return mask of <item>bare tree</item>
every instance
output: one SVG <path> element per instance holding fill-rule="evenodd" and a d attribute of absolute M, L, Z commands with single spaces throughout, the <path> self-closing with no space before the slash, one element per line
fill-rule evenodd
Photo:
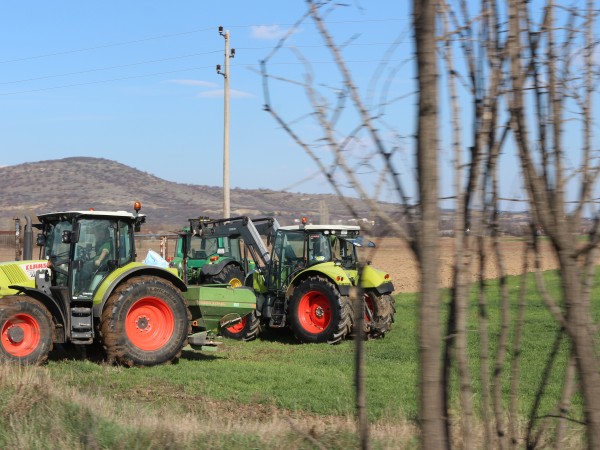
<path fill-rule="evenodd" d="M 420 372 L 420 417 L 423 447 L 429 449 L 442 449 L 448 447 L 448 437 L 446 433 L 444 403 L 444 387 L 442 381 L 440 357 L 441 351 L 441 327 L 440 310 L 441 306 L 438 281 L 439 255 L 437 243 L 439 216 L 438 199 L 439 195 L 438 152 L 438 81 L 435 26 L 436 10 L 436 2 L 415 0 L 413 4 L 413 24 L 416 47 L 416 60 L 418 76 L 418 117 L 416 150 L 418 175 L 420 224 L 416 238 L 416 252 L 421 274 L 419 322 Z"/>
<path fill-rule="evenodd" d="M 560 264 L 563 310 L 555 309 L 570 339 L 580 379 L 583 396 L 589 448 L 600 448 L 600 382 L 599 361 L 594 344 L 594 330 L 591 313 L 590 280 L 591 266 L 596 262 L 591 257 L 598 244 L 595 232 L 587 245 L 581 246 L 572 230 L 577 229 L 585 209 L 589 205 L 599 169 L 593 163 L 590 138 L 592 123 L 590 113 L 592 89 L 591 78 L 592 65 L 591 54 L 593 46 L 592 25 L 595 14 L 591 0 L 587 5 L 586 22 L 584 80 L 579 104 L 582 110 L 584 139 L 581 154 L 579 196 L 573 209 L 569 207 L 567 188 L 569 175 L 565 167 L 564 136 L 564 98 L 568 88 L 575 88 L 567 77 L 558 80 L 557 66 L 558 62 L 554 40 L 553 18 L 556 7 L 550 0 L 546 7 L 547 26 L 541 31 L 546 40 L 546 49 L 542 48 L 538 39 L 529 42 L 530 58 L 525 58 L 521 43 L 526 32 L 529 37 L 532 33 L 528 9 L 524 1 L 512 0 L 510 4 L 510 19 L 509 34 L 511 90 L 510 101 L 511 124 L 514 131 L 523 174 L 533 210 L 552 243 Z M 536 115 L 540 138 L 535 145 L 531 142 L 525 93 L 528 88 L 526 81 L 529 66 L 533 74 L 533 90 L 538 99 L 546 100 L 545 109 L 538 108 Z M 549 57 L 540 63 L 539 53 L 544 50 Z M 547 85 L 542 80 L 538 70 L 542 70 L 547 77 Z M 562 48 L 567 48 L 571 43 L 567 40 Z"/>
<path fill-rule="evenodd" d="M 413 193 L 396 167 L 399 145 L 382 136 L 381 129 L 391 130 L 393 137 L 402 135 L 386 119 L 383 105 L 413 97 L 398 95 L 390 99 L 387 87 L 378 106 L 366 103 L 342 55 L 343 48 L 328 31 L 327 18 L 341 4 L 308 1 L 307 13 L 295 26 L 310 20 L 328 49 L 339 74 L 339 86 L 333 88 L 315 83 L 310 61 L 297 48 L 294 52 L 306 71 L 302 79 L 288 79 L 271 74 L 267 67 L 293 31 L 285 37 L 261 64 L 267 111 L 315 163 L 343 202 L 344 185 L 361 198 L 370 211 L 389 231 L 407 241 L 419 263 L 421 279 L 419 302 L 419 423 L 423 448 L 449 448 L 458 442 L 462 448 L 514 448 L 523 443 L 533 449 L 552 437 L 550 420 L 559 419 L 556 438 L 562 439 L 571 396 L 579 385 L 584 398 L 585 422 L 589 448 L 600 448 L 600 374 L 594 339 L 596 331 L 591 314 L 591 287 L 600 235 L 595 226 L 584 245 L 574 233 L 586 213 L 596 214 L 593 204 L 599 170 L 592 146 L 592 98 L 595 93 L 593 52 L 596 47 L 593 24 L 597 13 L 589 0 L 585 10 L 560 8 L 565 31 L 556 43 L 556 3 L 548 0 L 538 17 L 532 17 L 527 0 L 510 0 L 505 8 L 496 0 L 412 1 L 417 97 L 414 171 L 416 188 Z M 532 236 L 525 244 L 523 273 L 533 270 L 531 255 L 539 262 L 538 230 L 543 230 L 549 237 L 560 265 L 561 299 L 552 298 L 539 271 L 535 274 L 538 292 L 562 331 L 557 333 L 555 349 L 549 351 L 545 373 L 525 426 L 518 407 L 527 294 L 531 286 L 523 274 L 518 296 L 510 294 L 501 250 L 499 213 L 505 200 L 501 164 L 509 156 L 520 163 L 522 181 L 532 225 Z M 438 228 L 441 202 L 451 202 L 454 208 L 454 271 L 446 331 L 442 330 L 443 303 L 439 290 Z M 305 137 L 271 102 L 271 83 L 276 81 L 303 88 L 311 111 L 303 116 L 315 119 L 322 133 L 315 139 Z M 448 95 L 454 165 L 453 193 L 441 196 L 439 190 L 439 138 L 441 102 Z M 566 168 L 565 139 L 566 101 L 569 106 L 569 119 L 578 118 L 582 126 L 582 143 L 578 168 Z M 565 377 L 564 389 L 554 411 L 541 420 L 540 399 L 545 395 L 547 376 L 556 369 Z M 366 400 L 360 391 L 364 379 L 362 349 L 357 344 L 357 412 L 362 447 L 367 448 Z M 493 262 L 498 273 L 499 317 L 496 333 L 489 327 L 489 284 L 482 273 Z M 398 216 L 386 215 L 379 206 L 378 193 L 384 184 L 396 193 Z M 479 352 L 475 357 L 468 351 L 472 338 L 469 312 L 471 305 L 479 310 L 476 327 Z M 381 172 L 378 189 L 369 189 L 359 173 L 365 166 Z M 566 337 L 572 350 L 572 365 L 557 368 L 557 356 Z M 340 117 L 352 110 L 355 125 L 342 127 Z M 438 87 L 438 67 L 445 67 L 446 89 Z M 354 144 L 369 141 L 361 155 L 350 152 Z M 475 422 L 481 422 L 483 439 L 475 444 Z M 571 70 L 575 61 L 582 62 L 583 76 L 575 76 Z M 458 407 L 452 395 L 453 379 L 459 383 Z M 476 298 L 472 295 L 473 271 L 479 276 Z M 325 146 L 331 153 L 329 160 L 314 149 Z M 569 198 L 574 182 L 579 182 L 576 200 Z M 509 402 L 501 387 L 510 385 Z M 397 67 L 389 69 L 390 78 L 397 74 Z M 481 410 L 481 420 L 474 420 L 476 410 Z M 472 372 L 473 365 L 478 364 L 479 372 Z"/>

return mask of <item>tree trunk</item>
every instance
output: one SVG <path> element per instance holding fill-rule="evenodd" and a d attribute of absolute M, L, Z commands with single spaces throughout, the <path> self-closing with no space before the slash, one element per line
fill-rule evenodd
<path fill-rule="evenodd" d="M 426 449 L 448 449 L 448 441 L 445 429 L 444 397 L 441 366 L 441 335 L 440 302 L 438 287 L 438 250 L 437 246 L 438 230 L 438 176 L 437 157 L 438 99 L 435 36 L 435 12 L 436 2 L 429 0 L 413 0 L 413 15 L 417 62 L 419 95 L 418 106 L 417 156 L 421 221 L 417 241 L 417 251 L 421 272 L 421 290 L 419 318 L 420 372 L 420 419 L 422 447 Z"/>
<path fill-rule="evenodd" d="M 581 282 L 580 269 L 573 258 L 560 252 L 559 257 L 562 279 L 563 292 L 566 306 L 566 319 L 568 326 L 567 330 L 570 337 L 580 380 L 582 394 L 584 399 L 584 412 L 589 448 L 600 449 L 600 379 L 599 364 L 594 345 L 595 335 L 592 324 L 589 298 L 584 298 L 581 292 Z"/>

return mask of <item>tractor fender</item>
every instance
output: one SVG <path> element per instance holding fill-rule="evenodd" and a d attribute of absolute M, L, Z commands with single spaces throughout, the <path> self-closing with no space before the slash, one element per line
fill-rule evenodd
<path fill-rule="evenodd" d="M 164 279 L 174 284 L 174 286 L 182 292 L 187 291 L 187 287 L 183 281 L 175 274 L 176 269 L 165 269 L 135 262 L 136 263 L 130 263 L 112 272 L 98 287 L 94 295 L 93 304 L 93 313 L 94 317 L 100 317 L 104 308 L 105 303 L 116 288 L 125 281 L 131 278 L 145 275 L 156 276 Z"/>
<path fill-rule="evenodd" d="M 232 264 L 238 266 L 243 272 L 243 267 L 237 261 L 232 258 L 226 258 L 215 264 L 206 264 L 201 268 L 201 272 L 202 276 L 210 277 L 214 276 L 218 274 L 223 270 L 226 265 Z"/>
<path fill-rule="evenodd" d="M 361 279 L 361 286 L 366 289 L 375 289 L 381 294 L 391 293 L 394 289 L 388 273 L 384 271 L 374 268 L 370 265 L 366 265 L 363 269 Z"/>
<path fill-rule="evenodd" d="M 350 289 L 352 286 L 351 281 L 344 270 L 332 263 L 325 263 L 321 264 L 315 265 L 308 269 L 300 271 L 292 280 L 286 292 L 286 298 L 290 299 L 296 286 L 303 280 L 309 276 L 316 275 L 329 279 L 336 287 L 342 296 L 348 296 L 350 293 Z"/>
<path fill-rule="evenodd" d="M 375 288 L 378 294 L 382 295 L 386 294 L 390 294 L 394 291 L 394 287 L 392 281 L 383 283 Z"/>
<path fill-rule="evenodd" d="M 17 291 L 19 295 L 25 295 L 37 300 L 47 308 L 51 315 L 55 324 L 57 325 L 54 332 L 54 338 L 55 342 L 60 343 L 66 342 L 66 336 L 67 322 L 64 311 L 59 302 L 53 297 L 38 289 L 19 285 L 12 285 L 8 287 Z"/>

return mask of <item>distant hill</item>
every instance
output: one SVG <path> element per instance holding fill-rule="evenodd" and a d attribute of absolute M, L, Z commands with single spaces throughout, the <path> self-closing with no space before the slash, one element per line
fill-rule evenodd
<path fill-rule="evenodd" d="M 202 215 L 217 218 L 222 217 L 223 192 L 221 187 L 185 184 L 170 182 L 120 163 L 102 158 L 75 157 L 43 161 L 0 168 L 0 229 L 11 229 L 14 225 L 12 218 L 30 215 L 34 220 L 37 214 L 54 211 L 87 209 L 132 211 L 133 200 L 142 201 L 142 212 L 148 215 L 146 229 L 155 232 L 173 231 L 185 226 L 187 219 Z M 274 216 L 283 224 L 291 224 L 294 219 L 304 215 L 318 223 L 322 214 L 327 221 L 348 220 L 353 217 L 337 196 L 333 195 L 299 194 L 261 189 L 257 190 L 231 189 L 231 216 L 246 215 L 251 217 Z M 348 199 L 363 218 L 369 214 L 359 200 Z M 384 205 L 391 210 L 395 205 Z"/>

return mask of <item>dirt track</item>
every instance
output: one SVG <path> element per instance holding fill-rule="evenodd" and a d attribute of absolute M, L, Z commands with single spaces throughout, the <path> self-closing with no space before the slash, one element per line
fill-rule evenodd
<path fill-rule="evenodd" d="M 390 273 L 395 287 L 395 292 L 417 292 L 419 288 L 419 280 L 418 269 L 415 257 L 402 240 L 394 238 L 386 238 L 376 242 L 377 246 L 370 258 L 373 266 Z M 512 239 L 506 239 L 501 242 L 501 251 L 506 274 L 511 275 L 521 273 L 523 265 L 524 242 Z M 440 276 L 439 281 L 441 287 L 450 287 L 452 279 L 453 248 L 454 238 L 439 238 L 440 266 Z M 541 262 L 543 270 L 553 269 L 557 267 L 557 263 L 547 242 L 541 242 L 540 250 L 542 254 Z M 487 261 L 484 277 L 488 279 L 497 278 L 498 271 L 491 247 L 486 250 Z M 477 280 L 478 274 L 474 268 L 473 281 Z M 534 265 L 531 261 L 530 268 Z"/>

